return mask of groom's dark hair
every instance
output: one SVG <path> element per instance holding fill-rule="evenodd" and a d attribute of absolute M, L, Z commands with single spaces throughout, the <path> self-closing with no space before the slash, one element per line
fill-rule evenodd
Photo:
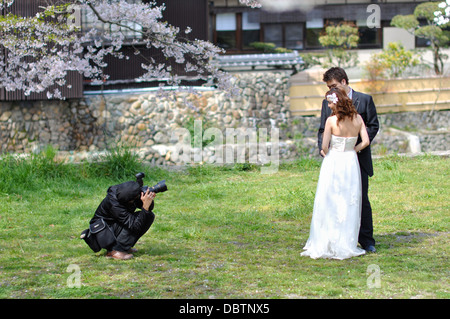
<path fill-rule="evenodd" d="M 347 85 L 349 84 L 349 80 L 345 70 L 339 67 L 332 67 L 324 73 L 323 77 L 323 81 L 326 82 L 333 80 L 333 79 L 339 82 L 341 82 L 344 78 L 345 80 Z"/>

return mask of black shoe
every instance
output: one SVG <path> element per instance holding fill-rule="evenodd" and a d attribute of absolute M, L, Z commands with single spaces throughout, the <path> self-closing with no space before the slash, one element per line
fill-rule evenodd
<path fill-rule="evenodd" d="M 376 251 L 375 246 L 371 245 L 370 245 L 365 248 L 364 249 L 369 253 L 375 253 Z"/>

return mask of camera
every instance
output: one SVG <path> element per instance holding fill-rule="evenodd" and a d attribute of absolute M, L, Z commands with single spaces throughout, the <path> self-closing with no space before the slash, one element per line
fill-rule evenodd
<path fill-rule="evenodd" d="M 141 191 L 145 194 L 149 188 L 150 192 L 158 193 L 167 191 L 168 189 L 165 183 L 165 180 L 162 180 L 152 187 L 147 186 L 143 186 L 143 179 L 145 176 L 146 175 L 142 172 L 139 173 L 135 175 L 136 179 L 136 181 L 139 185 L 141 187 Z"/>

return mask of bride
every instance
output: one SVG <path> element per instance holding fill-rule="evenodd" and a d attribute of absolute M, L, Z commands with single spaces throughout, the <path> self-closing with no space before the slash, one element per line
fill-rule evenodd
<path fill-rule="evenodd" d="M 357 247 L 360 224 L 361 206 L 361 180 L 359 163 L 356 152 L 360 151 L 369 145 L 369 139 L 363 119 L 358 113 L 346 93 L 338 88 L 333 88 L 325 94 L 328 104 L 332 111 L 332 115 L 326 120 L 321 153 L 324 158 L 321 168 L 315 198 L 309 238 L 301 255 L 313 258 L 323 258 L 344 259 L 364 254 L 365 250 Z M 363 140 L 356 146 L 359 134 Z"/>

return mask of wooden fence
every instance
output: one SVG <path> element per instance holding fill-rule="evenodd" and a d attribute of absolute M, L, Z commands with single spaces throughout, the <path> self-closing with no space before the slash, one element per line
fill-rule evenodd
<path fill-rule="evenodd" d="M 349 85 L 355 90 L 369 94 L 373 97 L 378 113 L 414 111 L 441 110 L 450 109 L 450 77 L 435 77 L 431 78 L 415 78 L 397 79 L 378 81 L 353 81 Z M 322 82 L 300 83 L 292 82 L 290 88 L 290 108 L 292 115 L 311 115 L 320 116 L 322 101 L 327 90 L 326 85 Z"/>

